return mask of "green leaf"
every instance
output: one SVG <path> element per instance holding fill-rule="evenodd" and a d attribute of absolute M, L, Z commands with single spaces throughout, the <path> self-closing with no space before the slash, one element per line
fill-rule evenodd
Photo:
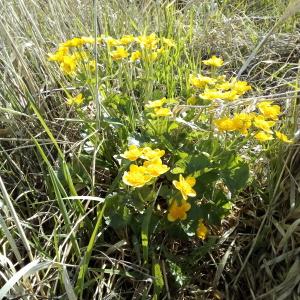
<path fill-rule="evenodd" d="M 151 299 L 159 299 L 159 295 L 160 295 L 162 290 L 164 286 L 164 282 L 163 277 L 160 266 L 161 265 L 154 260 L 156 259 L 153 259 L 152 272 L 153 277 L 154 275 L 154 297 Z"/>
<path fill-rule="evenodd" d="M 168 263 L 171 275 L 173 276 L 177 284 L 179 284 L 179 286 L 184 286 L 188 279 L 186 275 L 183 272 L 180 266 L 174 262 L 169 260 L 167 260 L 167 264 Z"/>

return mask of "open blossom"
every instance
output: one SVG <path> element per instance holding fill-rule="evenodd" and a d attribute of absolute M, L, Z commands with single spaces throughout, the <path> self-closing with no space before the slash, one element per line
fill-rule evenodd
<path fill-rule="evenodd" d="M 208 228 L 203 224 L 202 220 L 200 220 L 198 226 L 197 230 L 196 231 L 197 237 L 203 240 L 207 237 L 208 232 Z"/>
<path fill-rule="evenodd" d="M 193 177 L 188 177 L 185 179 L 180 173 L 179 177 L 179 181 L 173 180 L 173 184 L 181 193 L 184 200 L 188 200 L 188 196 L 193 197 L 197 196 L 196 195 L 196 191 L 193 188 L 193 187 L 196 183 L 196 179 Z"/>
<path fill-rule="evenodd" d="M 273 102 L 271 101 L 264 101 L 266 102 L 262 102 L 257 105 L 258 108 L 262 114 L 266 119 L 277 120 L 278 120 L 278 117 L 281 112 L 281 109 L 279 105 L 272 105 Z"/>
<path fill-rule="evenodd" d="M 260 131 L 254 135 L 254 138 L 257 139 L 257 140 L 262 142 L 269 141 L 274 139 L 272 135 L 273 134 L 268 133 L 264 131 Z"/>
<path fill-rule="evenodd" d="M 203 88 L 210 84 L 212 84 L 216 83 L 217 80 L 213 78 L 206 76 L 204 76 L 199 74 L 196 76 L 191 74 L 189 79 L 189 83 L 193 86 L 197 88 Z"/>
<path fill-rule="evenodd" d="M 132 164 L 130 167 L 129 171 L 124 172 L 124 174 L 122 178 L 123 182 L 127 185 L 135 187 L 142 187 L 152 179 L 152 176 L 148 174 L 147 175 L 146 169 L 145 167 Z"/>
<path fill-rule="evenodd" d="M 238 113 L 240 114 L 235 114 L 233 120 L 235 126 L 235 130 L 237 130 L 241 133 L 243 134 L 247 134 L 248 133 L 248 129 L 250 128 L 252 124 L 252 120 L 254 116 L 252 114 L 242 113 Z"/>
<path fill-rule="evenodd" d="M 149 174 L 154 177 L 157 177 L 167 172 L 170 168 L 166 165 L 162 164 L 162 162 L 160 158 L 156 158 L 150 161 L 145 161 L 143 165 L 146 169 L 146 173 Z"/>
<path fill-rule="evenodd" d="M 155 33 L 153 33 L 149 35 L 144 35 L 137 37 L 136 41 L 138 42 L 142 49 L 143 48 L 149 49 L 153 50 L 157 48 L 157 44 L 159 41 Z"/>
<path fill-rule="evenodd" d="M 272 133 L 271 126 L 272 128 L 275 124 L 275 122 L 273 121 L 269 121 L 265 120 L 264 116 L 259 115 L 254 118 L 254 126 L 260 129 L 261 129 L 266 132 L 271 133 Z"/>
<path fill-rule="evenodd" d="M 48 61 L 53 61 L 62 62 L 65 56 L 68 56 L 69 51 L 68 47 L 60 46 L 56 52 L 52 54 L 53 53 L 49 53 L 48 56 Z"/>
<path fill-rule="evenodd" d="M 119 48 L 118 46 L 116 50 L 111 52 L 111 56 L 113 60 L 117 61 L 118 60 L 122 60 L 124 58 L 128 57 L 129 55 L 128 51 L 123 47 L 120 46 Z"/>
<path fill-rule="evenodd" d="M 252 87 L 245 81 L 237 81 L 235 78 L 234 81 L 233 79 L 231 83 L 232 87 L 231 86 L 232 90 L 237 91 L 235 92 L 239 95 L 243 95 L 248 91 L 252 89 Z"/>
<path fill-rule="evenodd" d="M 165 97 L 163 98 L 158 100 L 150 101 L 145 105 L 145 107 L 150 108 L 159 108 L 166 102 L 166 98 Z"/>
<path fill-rule="evenodd" d="M 127 150 L 122 154 L 120 156 L 131 161 L 134 161 L 138 159 L 142 154 L 143 153 L 141 148 L 139 148 L 135 145 L 130 145 L 129 148 L 129 150 Z"/>
<path fill-rule="evenodd" d="M 154 112 L 156 116 L 160 117 L 164 117 L 172 115 L 172 113 L 170 109 L 169 108 L 165 108 L 161 107 L 159 108 L 154 108 Z"/>
<path fill-rule="evenodd" d="M 135 41 L 135 37 L 132 35 L 125 35 L 119 40 L 121 45 L 127 45 Z"/>
<path fill-rule="evenodd" d="M 139 51 L 135 51 L 131 53 L 130 61 L 134 62 L 140 59 L 141 59 L 142 55 L 143 54 Z"/>
<path fill-rule="evenodd" d="M 292 143 L 294 142 L 290 139 L 288 139 L 288 137 L 284 134 L 278 131 L 275 131 L 275 134 L 278 139 L 286 143 Z"/>
<path fill-rule="evenodd" d="M 170 222 L 173 222 L 177 220 L 185 220 L 187 217 L 187 211 L 189 211 L 191 207 L 191 206 L 188 202 L 184 201 L 183 201 L 179 206 L 175 200 L 174 200 L 171 205 L 169 209 L 169 211 L 167 217 Z"/>
<path fill-rule="evenodd" d="M 84 99 L 82 94 L 81 93 L 76 96 L 74 97 L 68 97 L 67 101 L 66 103 L 71 106 L 72 105 L 81 105 L 83 103 Z"/>
<path fill-rule="evenodd" d="M 142 153 L 141 158 L 145 159 L 150 161 L 155 159 L 160 158 L 165 154 L 165 150 L 155 149 L 154 150 L 149 147 L 145 147 L 143 148 L 142 149 Z"/>
<path fill-rule="evenodd" d="M 60 67 L 63 73 L 67 75 L 73 75 L 75 73 L 77 66 L 77 64 L 76 59 L 71 56 L 64 56 L 61 62 Z"/>
<path fill-rule="evenodd" d="M 220 58 L 214 55 L 214 57 L 213 55 L 210 59 L 206 60 L 203 60 L 203 64 L 210 66 L 219 68 L 219 67 L 223 66 L 224 62 L 223 59 Z"/>
<path fill-rule="evenodd" d="M 215 120 L 214 121 L 215 126 L 217 127 L 219 131 L 232 131 L 236 130 L 236 122 L 235 122 L 231 119 L 227 117 L 223 117 L 223 118 Z"/>

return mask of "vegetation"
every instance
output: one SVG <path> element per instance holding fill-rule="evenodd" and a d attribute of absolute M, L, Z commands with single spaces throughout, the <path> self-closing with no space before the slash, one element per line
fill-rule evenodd
<path fill-rule="evenodd" d="M 287 2 L 276 0 L 253 1 L 92 1 L 28 1 L 18 0 L 1 2 L 0 100 L 0 154 L 0 229 L 0 299 L 192 299 L 298 299 L 300 283 L 299 238 L 299 153 L 298 110 L 299 56 L 297 19 L 298 1 Z"/>

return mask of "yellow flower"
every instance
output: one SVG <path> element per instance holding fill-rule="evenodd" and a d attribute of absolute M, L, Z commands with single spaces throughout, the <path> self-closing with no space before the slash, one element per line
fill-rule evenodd
<path fill-rule="evenodd" d="M 262 142 L 269 141 L 274 139 L 272 135 L 263 131 L 259 131 L 258 133 L 253 136 L 258 140 Z"/>
<path fill-rule="evenodd" d="M 175 187 L 180 191 L 184 200 L 187 200 L 188 196 L 193 197 L 197 196 L 195 191 L 192 187 L 196 184 L 196 179 L 193 177 L 188 177 L 185 179 L 180 173 L 179 177 L 179 181 L 173 180 L 172 182 Z"/>
<path fill-rule="evenodd" d="M 239 81 L 233 80 L 232 83 L 232 90 L 236 91 L 238 95 L 243 95 L 248 91 L 252 89 L 252 87 L 245 81 Z"/>
<path fill-rule="evenodd" d="M 159 108 L 154 108 L 154 112 L 156 116 L 160 117 L 164 117 L 172 115 L 172 113 L 170 109 L 169 108 L 165 108 L 161 107 Z"/>
<path fill-rule="evenodd" d="M 202 88 L 206 87 L 206 85 L 210 84 L 214 84 L 216 81 L 216 79 L 206 76 L 198 75 L 196 76 L 191 74 L 189 79 L 189 83 L 193 86 L 197 88 Z"/>
<path fill-rule="evenodd" d="M 81 38 L 75 37 L 75 38 L 68 40 L 62 44 L 63 46 L 68 47 L 77 47 L 81 46 L 86 42 Z"/>
<path fill-rule="evenodd" d="M 64 57 L 68 55 L 68 53 L 69 49 L 66 47 L 60 46 L 62 47 L 59 47 L 57 51 L 54 54 L 50 53 L 48 55 L 48 61 L 56 61 L 60 62 L 63 61 Z"/>
<path fill-rule="evenodd" d="M 224 62 L 222 59 L 223 58 L 219 58 L 214 55 L 214 57 L 213 55 L 210 59 L 206 60 L 203 60 L 203 63 L 206 65 L 219 68 L 219 67 L 223 66 Z"/>
<path fill-rule="evenodd" d="M 277 138 L 286 143 L 293 143 L 293 140 L 289 139 L 288 138 L 286 135 L 278 131 L 275 131 L 275 134 Z"/>
<path fill-rule="evenodd" d="M 202 221 L 200 219 L 197 230 L 196 231 L 197 237 L 203 240 L 205 239 L 208 233 L 208 228 L 204 225 Z"/>
<path fill-rule="evenodd" d="M 124 58 L 128 57 L 129 55 L 128 51 L 123 47 L 117 47 L 117 49 L 116 50 L 111 52 L 112 59 L 117 61 L 118 60 L 122 60 Z"/>
<path fill-rule="evenodd" d="M 77 65 L 76 61 L 73 57 L 69 56 L 64 56 L 62 61 L 60 65 L 60 67 L 63 73 L 67 75 L 73 75 L 75 73 Z"/>
<path fill-rule="evenodd" d="M 275 125 L 275 122 L 273 121 L 266 121 L 264 117 L 264 116 L 259 115 L 254 118 L 254 126 L 265 131 L 269 133 L 272 133 L 272 130 L 270 128 Z"/>
<path fill-rule="evenodd" d="M 165 151 L 163 150 L 157 149 L 153 150 L 149 147 L 145 147 L 141 149 L 142 151 L 141 159 L 142 158 L 150 161 L 155 159 L 160 158 L 165 154 Z"/>
<path fill-rule="evenodd" d="M 72 105 L 78 105 L 78 106 L 82 104 L 84 100 L 83 96 L 81 93 L 76 96 L 74 97 L 68 97 L 67 101 L 66 103 L 71 106 Z"/>
<path fill-rule="evenodd" d="M 166 38 L 162 38 L 162 43 L 167 47 L 175 47 L 176 45 L 174 41 L 174 40 Z"/>
<path fill-rule="evenodd" d="M 201 95 L 199 96 L 205 100 L 209 100 L 222 99 L 224 94 L 222 93 L 224 92 L 219 91 L 216 89 L 212 89 L 206 88 L 202 94 L 199 94 Z"/>
<path fill-rule="evenodd" d="M 84 44 L 94 44 L 95 43 L 95 39 L 92 37 L 83 37 L 85 36 L 81 37 L 81 41 L 82 40 Z"/>
<path fill-rule="evenodd" d="M 135 161 L 136 160 L 142 155 L 143 151 L 143 149 L 139 148 L 135 145 L 130 145 L 129 148 L 129 150 L 127 150 L 122 154 L 120 156 L 131 161 Z"/>
<path fill-rule="evenodd" d="M 180 205 L 178 205 L 176 201 L 175 202 L 174 200 L 169 209 L 169 213 L 168 213 L 167 217 L 170 222 L 173 222 L 177 220 L 185 220 L 187 217 L 187 211 L 189 211 L 191 207 L 191 205 L 185 201 Z"/>
<path fill-rule="evenodd" d="M 229 81 L 225 81 L 225 82 L 220 83 L 216 85 L 216 88 L 222 90 L 226 91 L 231 89 L 232 85 Z"/>
<path fill-rule="evenodd" d="M 166 101 L 166 100 L 165 96 L 164 98 L 158 100 L 150 101 L 145 105 L 145 107 L 150 108 L 158 108 L 162 106 Z"/>
<path fill-rule="evenodd" d="M 151 49 L 153 49 L 152 50 L 157 48 L 157 44 L 159 40 L 156 35 L 157 34 L 153 33 L 149 35 L 148 36 L 144 35 L 137 37 L 136 41 L 139 43 L 142 48 Z"/>
<path fill-rule="evenodd" d="M 281 112 L 280 106 L 278 105 L 272 105 L 273 102 L 271 101 L 265 101 L 267 102 L 262 102 L 257 105 L 258 108 L 265 118 L 268 118 L 274 120 L 278 120 L 278 116 Z"/>
<path fill-rule="evenodd" d="M 133 165 L 133 163 L 130 167 L 129 172 L 124 172 L 124 174 L 122 178 L 123 182 L 127 185 L 135 187 L 141 187 L 143 186 L 152 179 L 152 176 L 148 174 L 146 174 L 146 168 L 141 166 Z"/>
<path fill-rule="evenodd" d="M 231 119 L 227 117 L 223 117 L 223 118 L 215 120 L 214 121 L 215 126 L 217 127 L 219 131 L 233 131 L 237 129 L 237 125 L 236 122 Z"/>
<path fill-rule="evenodd" d="M 123 45 L 127 45 L 135 41 L 135 37 L 132 35 L 124 35 L 120 40 L 120 44 Z"/>
<path fill-rule="evenodd" d="M 248 130 L 251 126 L 253 117 L 255 117 L 251 114 L 242 113 L 238 114 L 235 114 L 233 121 L 235 126 L 235 130 L 237 130 L 241 132 L 243 134 L 248 134 Z"/>
<path fill-rule="evenodd" d="M 156 159 L 149 161 L 145 161 L 143 165 L 146 169 L 146 173 L 151 175 L 153 177 L 157 177 L 167 172 L 170 168 L 166 165 L 162 164 L 162 162 L 160 158 L 156 158 Z"/>
<path fill-rule="evenodd" d="M 121 44 L 120 41 L 111 37 L 107 37 L 104 39 L 106 43 L 109 47 L 119 46 Z"/>
<path fill-rule="evenodd" d="M 132 62 L 136 62 L 134 61 L 141 59 L 142 55 L 143 54 L 139 51 L 135 51 L 131 53 L 130 61 L 131 60 Z"/>

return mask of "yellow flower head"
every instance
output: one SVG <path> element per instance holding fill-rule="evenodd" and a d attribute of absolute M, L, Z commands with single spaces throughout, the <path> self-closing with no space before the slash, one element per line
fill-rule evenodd
<path fill-rule="evenodd" d="M 243 134 L 247 134 L 248 132 L 248 130 L 251 126 L 253 117 L 255 117 L 251 114 L 241 113 L 237 114 L 235 114 L 233 120 L 235 126 L 235 130 L 237 130 L 241 132 Z"/>
<path fill-rule="evenodd" d="M 117 49 L 116 50 L 111 52 L 111 56 L 113 60 L 118 61 L 116 60 L 121 60 L 129 56 L 129 54 L 127 50 L 123 47 L 117 47 Z"/>
<path fill-rule="evenodd" d="M 272 135 L 268 133 L 267 133 L 264 131 L 259 131 L 258 133 L 254 135 L 255 139 L 259 140 L 261 142 L 269 141 L 274 139 Z"/>
<path fill-rule="evenodd" d="M 225 81 L 225 82 L 220 83 L 216 85 L 216 87 L 217 89 L 227 91 L 231 89 L 232 85 L 229 81 Z"/>
<path fill-rule="evenodd" d="M 133 62 L 137 61 L 137 60 L 141 59 L 142 55 L 143 54 L 139 51 L 135 51 L 131 53 L 130 61 L 131 60 Z"/>
<path fill-rule="evenodd" d="M 62 47 L 59 47 L 57 51 L 54 54 L 50 53 L 48 55 L 48 61 L 56 61 L 60 62 L 63 61 L 64 57 L 68 55 L 69 51 L 68 47 L 60 46 Z"/>
<path fill-rule="evenodd" d="M 218 130 L 222 132 L 223 131 L 233 131 L 237 129 L 237 122 L 227 117 L 223 117 L 223 118 L 215 120 L 214 123 Z"/>
<path fill-rule="evenodd" d="M 214 84 L 217 80 L 213 78 L 206 76 L 200 75 L 194 76 L 196 75 L 191 74 L 189 79 L 189 83 L 193 86 L 197 88 L 203 88 L 210 84 Z"/>
<path fill-rule="evenodd" d="M 278 120 L 278 117 L 281 112 L 281 109 L 279 105 L 272 105 L 273 102 L 271 101 L 266 101 L 258 104 L 257 106 L 265 118 L 274 120 Z"/>
<path fill-rule="evenodd" d="M 107 46 L 111 47 L 120 46 L 121 43 L 120 40 L 118 40 L 114 38 L 107 36 L 109 37 L 107 37 L 103 40 L 106 42 Z"/>
<path fill-rule="evenodd" d="M 286 135 L 278 131 L 275 131 L 275 134 L 278 139 L 286 143 L 293 143 L 293 140 L 289 139 L 288 138 Z"/>
<path fill-rule="evenodd" d="M 121 45 L 127 45 L 135 41 L 135 37 L 132 35 L 125 35 L 119 40 Z"/>
<path fill-rule="evenodd" d="M 211 57 L 211 58 L 207 60 L 203 60 L 203 62 L 205 65 L 219 68 L 219 67 L 223 66 L 224 62 L 222 59 L 223 58 L 219 58 L 214 55 L 214 56 Z"/>
<path fill-rule="evenodd" d="M 187 211 L 189 211 L 191 207 L 191 205 L 185 201 L 180 205 L 178 205 L 176 201 L 175 202 L 174 200 L 169 209 L 169 212 L 167 217 L 170 222 L 173 222 L 177 220 L 185 220 L 187 217 Z"/>
<path fill-rule="evenodd" d="M 153 177 L 157 177 L 167 172 L 170 168 L 166 165 L 162 164 L 162 162 L 160 158 L 156 158 L 156 159 L 149 161 L 145 161 L 143 165 L 146 169 L 147 174 L 149 174 Z"/>
<path fill-rule="evenodd" d="M 122 154 L 120 156 L 131 161 L 135 161 L 136 160 L 141 156 L 143 152 L 141 148 L 139 148 L 135 145 L 130 145 L 129 148 L 129 150 L 127 150 Z"/>
<path fill-rule="evenodd" d="M 180 173 L 179 177 L 179 181 L 173 180 L 173 184 L 181 193 L 184 200 L 187 200 L 188 196 L 193 197 L 197 196 L 195 191 L 192 187 L 196 184 L 196 179 L 193 177 L 188 177 L 185 179 Z"/>
<path fill-rule="evenodd" d="M 68 97 L 67 101 L 66 103 L 71 106 L 72 105 L 76 105 L 78 106 L 82 104 L 84 100 L 83 96 L 81 93 L 76 96 L 74 97 Z"/>
<path fill-rule="evenodd" d="M 198 238 L 202 239 L 203 241 L 207 236 L 208 232 L 208 228 L 204 225 L 202 221 L 199 221 L 198 227 L 196 233 Z"/>
<path fill-rule="evenodd" d="M 264 116 L 259 115 L 254 118 L 254 126 L 260 129 L 261 129 L 266 132 L 271 133 L 272 133 L 271 126 L 272 128 L 275 124 L 275 122 L 273 121 L 266 121 L 264 117 Z"/>
<path fill-rule="evenodd" d="M 165 154 L 165 151 L 163 150 L 157 149 L 153 150 L 149 147 L 145 147 L 141 149 L 142 151 L 141 159 L 142 158 L 150 161 L 155 159 L 160 158 Z"/>
<path fill-rule="evenodd" d="M 127 185 L 135 187 L 141 187 L 143 186 L 152 179 L 152 176 L 146 173 L 146 168 L 141 166 L 133 165 L 133 163 L 130 167 L 129 172 L 124 172 L 124 174 L 122 178 L 123 182 Z"/>
<path fill-rule="evenodd" d="M 157 34 L 153 33 L 147 36 L 145 35 L 140 36 L 135 40 L 140 44 L 141 48 L 144 48 L 153 50 L 157 48 L 157 44 L 159 40 L 156 35 Z"/>
<path fill-rule="evenodd" d="M 67 75 L 73 75 L 75 73 L 77 65 L 76 61 L 73 57 L 69 56 L 64 56 L 62 61 L 60 65 L 60 67 L 63 73 Z"/>
<path fill-rule="evenodd" d="M 162 106 L 166 101 L 166 100 L 165 96 L 164 98 L 158 100 L 150 101 L 144 106 L 147 108 L 158 108 Z"/>
<path fill-rule="evenodd" d="M 164 117 L 172 115 L 172 113 L 170 109 L 169 108 L 157 107 L 158 108 L 154 108 L 154 112 L 156 116 L 160 117 Z"/>
<path fill-rule="evenodd" d="M 233 80 L 232 83 L 232 90 L 236 91 L 238 95 L 243 95 L 248 91 L 252 89 L 252 87 L 245 81 L 239 81 Z"/>
<path fill-rule="evenodd" d="M 201 95 L 200 93 L 200 97 L 204 99 L 205 100 L 209 100 L 222 99 L 223 95 L 223 92 L 220 91 L 216 89 L 205 88 L 204 92 Z"/>
<path fill-rule="evenodd" d="M 220 99 L 222 99 L 228 101 L 233 101 L 238 99 L 239 98 L 239 94 L 234 90 L 229 91 L 224 92 L 220 95 Z"/>
<path fill-rule="evenodd" d="M 81 38 L 75 37 L 75 38 L 68 40 L 62 44 L 63 46 L 68 47 L 79 47 L 83 45 L 84 45 L 85 41 Z"/>

